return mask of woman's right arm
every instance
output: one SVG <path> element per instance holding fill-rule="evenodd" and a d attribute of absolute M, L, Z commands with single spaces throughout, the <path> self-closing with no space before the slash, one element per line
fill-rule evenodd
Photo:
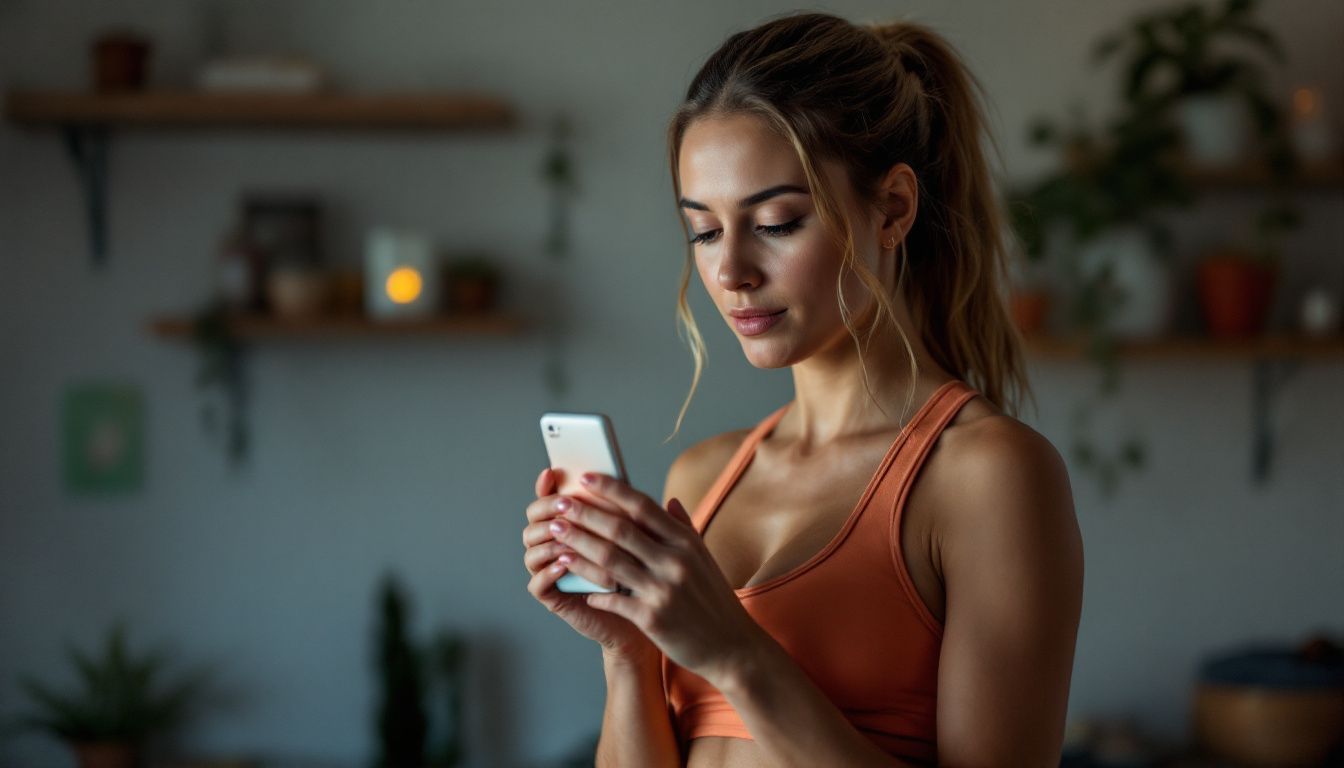
<path fill-rule="evenodd" d="M 662 683 L 661 654 L 656 652 L 634 656 L 603 651 L 603 663 L 607 686 L 607 697 L 595 762 L 597 768 L 623 768 L 627 766 L 666 766 L 678 768 L 684 764 L 684 757 L 680 753 Z M 677 498 L 691 510 L 709 484 L 699 468 L 712 465 L 714 454 L 723 452 L 721 437 L 709 439 L 690 447 L 677 457 L 669 469 L 663 495 L 664 510 L 671 498 Z"/>
<path fill-rule="evenodd" d="M 682 761 L 663 693 L 659 654 L 646 658 L 621 658 L 604 653 L 603 658 L 607 697 L 595 760 L 596 768 L 623 768 L 627 766 L 648 766 L 660 768 L 680 768 Z"/>

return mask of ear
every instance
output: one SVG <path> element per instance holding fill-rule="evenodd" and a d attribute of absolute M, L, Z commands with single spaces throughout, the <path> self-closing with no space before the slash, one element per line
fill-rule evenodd
<path fill-rule="evenodd" d="M 884 215 L 878 235 L 882 245 L 893 240 L 899 243 L 909 231 L 913 224 L 918 206 L 918 180 L 912 168 L 907 164 L 902 162 L 892 166 L 882 181 L 879 193 L 879 201 Z"/>

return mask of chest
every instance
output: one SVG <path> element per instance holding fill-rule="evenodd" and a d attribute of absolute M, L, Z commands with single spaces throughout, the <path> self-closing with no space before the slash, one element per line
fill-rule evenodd
<path fill-rule="evenodd" d="M 764 443 L 724 498 L 703 532 L 704 542 L 731 586 L 738 589 L 756 586 L 793 571 L 825 548 L 839 533 L 876 479 L 876 474 L 891 445 L 894 435 L 880 435 L 805 461 L 789 461 L 775 455 Z M 910 572 L 922 574 L 915 581 L 932 587 L 938 580 L 929 556 L 931 535 L 926 502 L 912 491 L 903 514 L 902 546 Z"/>

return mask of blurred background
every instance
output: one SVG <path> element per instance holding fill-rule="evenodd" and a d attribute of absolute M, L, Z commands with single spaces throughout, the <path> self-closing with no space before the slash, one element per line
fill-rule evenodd
<path fill-rule="evenodd" d="M 520 535 L 545 455 L 536 422 L 543 410 L 603 411 L 613 419 L 633 484 L 657 498 L 671 459 L 701 438 L 753 424 L 792 397 L 790 373 L 752 369 L 696 282 L 689 295 L 710 347 L 708 369 L 678 437 L 668 440 L 693 371 L 673 318 L 685 246 L 666 167 L 665 124 L 700 64 L 730 34 L 796 8 L 780 2 L 357 2 L 353 0 L 0 0 L 0 435 L 0 766 L 126 765 L 123 745 L 147 734 L 143 759 L 173 766 L 589 765 L 605 696 L 599 651 L 528 595 Z M 1339 311 L 1344 295 L 1344 5 L 1332 0 L 1241 2 L 852 2 L 813 5 L 859 22 L 908 17 L 945 33 L 983 83 L 1003 161 L 1000 183 L 1022 245 L 1010 301 L 1027 339 L 1036 403 L 1019 414 L 1067 458 L 1088 562 L 1072 686 L 1066 761 L 1079 765 L 1317 764 L 1337 758 L 1344 719 L 1344 348 Z"/>

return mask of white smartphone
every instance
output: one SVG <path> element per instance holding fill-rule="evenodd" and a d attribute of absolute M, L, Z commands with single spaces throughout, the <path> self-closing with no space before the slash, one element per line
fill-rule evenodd
<path fill-rule="evenodd" d="M 623 481 L 627 479 L 611 420 L 603 413 L 581 413 L 547 412 L 541 416 L 540 425 L 551 468 L 559 472 L 561 482 L 555 493 L 590 500 L 594 498 L 580 483 L 579 478 L 584 472 L 595 472 L 610 475 Z M 620 585 L 614 590 L 600 586 L 577 574 L 566 571 L 556 582 L 556 587 L 560 592 L 579 593 L 625 591 Z"/>

